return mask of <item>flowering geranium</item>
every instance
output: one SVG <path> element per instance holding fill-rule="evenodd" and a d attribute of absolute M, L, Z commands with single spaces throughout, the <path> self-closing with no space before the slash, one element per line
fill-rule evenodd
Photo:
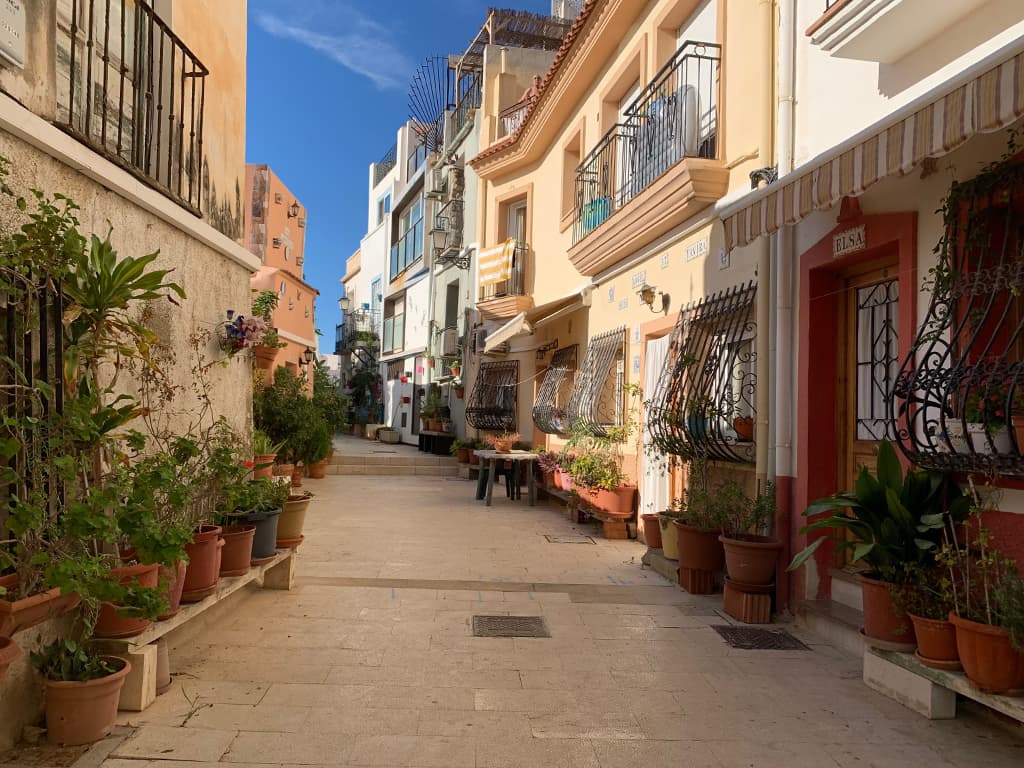
<path fill-rule="evenodd" d="M 988 433 L 993 433 L 1004 427 L 1008 421 L 1007 410 L 1008 398 L 1006 388 L 999 384 L 991 384 L 975 388 L 968 394 L 965 405 L 965 418 L 967 422 L 984 424 Z"/>
<path fill-rule="evenodd" d="M 230 321 L 226 322 L 224 326 L 225 334 L 224 345 L 229 354 L 234 354 L 242 350 L 260 345 L 263 341 L 268 329 L 268 325 L 264 319 L 256 315 L 244 316 L 240 315 Z"/>

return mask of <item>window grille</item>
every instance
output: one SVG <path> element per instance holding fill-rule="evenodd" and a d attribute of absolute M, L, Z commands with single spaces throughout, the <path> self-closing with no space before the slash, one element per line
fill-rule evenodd
<path fill-rule="evenodd" d="M 578 345 L 573 345 L 556 351 L 539 390 L 533 409 L 533 420 L 538 429 L 547 434 L 567 435 L 570 430 L 570 422 L 567 409 L 569 397 L 573 388 L 578 356 Z"/>
<path fill-rule="evenodd" d="M 971 181 L 954 186 L 945 207 L 946 228 L 930 278 L 932 295 L 927 315 L 896 378 L 890 403 L 899 445 L 912 462 L 926 469 L 984 473 L 1024 477 L 1024 455 L 1011 426 L 1015 414 L 1024 415 L 1024 180 L 1024 163 L 1010 160 L 995 166 Z"/>
<path fill-rule="evenodd" d="M 593 434 L 601 436 L 607 435 L 607 428 L 622 425 L 624 408 L 624 367 L 626 344 L 626 327 L 620 328 L 592 337 L 588 346 L 582 367 L 576 377 L 568 403 L 567 416 L 570 426 L 580 424 Z"/>
<path fill-rule="evenodd" d="M 756 284 L 751 282 L 712 295 L 682 309 L 673 332 L 665 365 L 658 386 L 646 408 L 649 431 L 657 447 L 663 452 L 680 456 L 698 455 L 713 459 L 738 462 L 754 462 L 753 420 L 756 415 L 756 323 L 755 316 Z"/>
<path fill-rule="evenodd" d="M 481 365 L 465 412 L 467 422 L 478 429 L 495 430 L 515 430 L 517 419 L 517 396 L 519 380 L 519 362 L 515 360 L 494 362 L 486 362 Z"/>
<path fill-rule="evenodd" d="M 405 360 L 395 360 L 397 361 L 392 361 L 387 364 L 387 379 L 390 381 L 400 379 L 404 373 L 404 368 Z"/>

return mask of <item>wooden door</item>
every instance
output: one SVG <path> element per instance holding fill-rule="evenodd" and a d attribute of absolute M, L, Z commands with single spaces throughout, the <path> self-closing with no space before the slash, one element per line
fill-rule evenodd
<path fill-rule="evenodd" d="M 900 364 L 898 336 L 899 294 L 898 272 L 895 257 L 861 266 L 842 275 L 843 290 L 839 328 L 837 393 L 839 480 L 841 489 L 852 490 L 861 466 L 875 472 L 879 442 L 884 439 L 893 439 L 894 424 L 891 417 L 891 389 Z M 842 565 L 848 565 L 848 553 Z"/>

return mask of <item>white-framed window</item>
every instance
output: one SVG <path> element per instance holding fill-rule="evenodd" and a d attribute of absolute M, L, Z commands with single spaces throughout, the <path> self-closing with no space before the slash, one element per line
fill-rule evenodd
<path fill-rule="evenodd" d="M 423 257 L 424 234 L 424 202 L 422 197 L 419 197 L 400 213 L 398 224 L 398 236 L 392 248 L 391 259 L 391 275 L 392 280 Z"/>
<path fill-rule="evenodd" d="M 383 338 L 382 351 L 386 353 L 401 351 L 404 347 L 405 296 L 388 300 L 384 302 Z"/>

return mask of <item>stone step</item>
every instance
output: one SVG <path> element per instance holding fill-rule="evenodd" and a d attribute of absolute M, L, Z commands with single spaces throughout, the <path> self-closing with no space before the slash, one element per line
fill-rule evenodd
<path fill-rule="evenodd" d="M 863 603 L 862 588 L 859 574 L 840 569 L 830 569 L 831 583 L 831 596 L 833 601 L 844 605 L 856 611 L 863 611 Z"/>
<path fill-rule="evenodd" d="M 455 457 L 447 457 L 424 454 L 420 456 L 375 455 L 367 456 L 342 456 L 336 454 L 328 466 L 381 466 L 404 467 L 449 467 L 455 470 L 458 465 Z"/>
<path fill-rule="evenodd" d="M 389 464 L 333 464 L 326 467 L 326 474 L 331 475 L 361 475 L 384 476 L 418 476 L 457 477 L 459 472 L 457 464 L 445 465 L 421 466 Z"/>
<path fill-rule="evenodd" d="M 807 629 L 836 647 L 854 656 L 861 657 L 864 652 L 864 642 L 860 631 L 863 625 L 863 613 L 835 600 L 823 599 L 804 601 L 798 608 L 797 612 L 800 620 Z"/>

